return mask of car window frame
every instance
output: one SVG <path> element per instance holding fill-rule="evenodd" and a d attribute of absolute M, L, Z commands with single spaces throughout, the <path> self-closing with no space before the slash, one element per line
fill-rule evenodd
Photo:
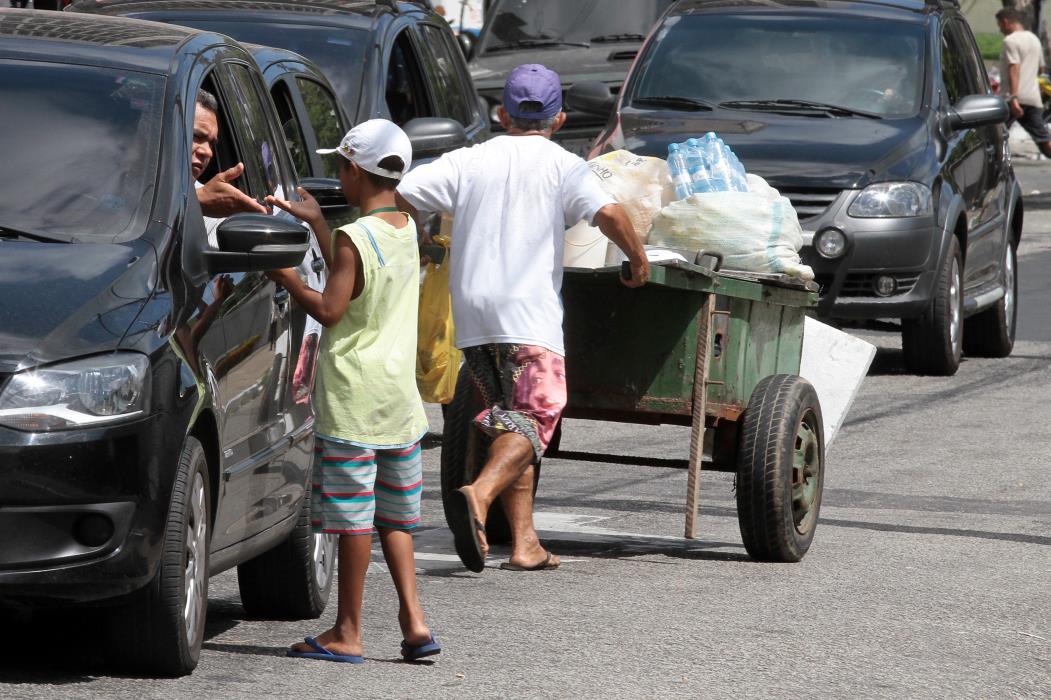
<path fill-rule="evenodd" d="M 377 99 L 380 106 L 380 110 L 386 118 L 395 121 L 387 100 L 387 85 L 391 73 L 390 69 L 393 56 L 399 41 L 404 40 L 409 52 L 409 62 L 415 61 L 416 72 L 415 76 L 419 93 L 429 109 L 427 114 L 420 114 L 418 109 L 414 118 L 437 116 L 437 110 L 430 93 L 430 88 L 424 74 L 421 57 L 420 39 L 409 21 L 394 24 L 389 31 L 390 40 L 385 43 Z M 409 71 L 411 76 L 412 71 L 410 66 Z"/>
<path fill-rule="evenodd" d="M 467 121 L 462 120 L 451 114 L 441 114 L 436 109 L 436 116 L 445 117 L 460 122 L 465 129 L 473 127 L 478 121 L 477 101 L 469 98 L 475 93 L 473 85 L 465 80 L 466 65 L 459 65 L 463 55 L 459 48 L 451 43 L 452 39 L 448 29 L 432 22 L 424 20 L 416 23 L 416 30 L 419 34 L 421 44 L 427 57 L 427 61 L 435 75 L 441 72 L 438 61 L 444 58 L 451 63 L 451 79 L 455 84 L 451 86 L 451 92 L 460 103 Z M 427 80 L 427 87 L 432 93 L 432 104 L 439 105 L 441 100 L 435 93 L 439 86 L 435 80 Z M 437 32 L 438 36 L 434 38 L 441 43 L 440 49 L 428 40 L 427 31 Z"/>

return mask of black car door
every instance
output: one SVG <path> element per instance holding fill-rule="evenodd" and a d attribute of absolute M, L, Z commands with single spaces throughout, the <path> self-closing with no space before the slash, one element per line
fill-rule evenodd
<path fill-rule="evenodd" d="M 282 457 L 289 447 L 287 435 L 293 427 L 284 419 L 289 370 L 288 295 L 261 272 L 229 274 L 230 294 L 221 307 L 220 318 L 226 342 L 226 351 L 216 366 L 222 415 L 220 440 L 223 453 L 227 517 L 222 524 L 248 538 L 286 516 L 297 494 L 291 489 L 286 497 L 274 496 L 296 479 L 282 475 Z M 260 202 L 267 194 L 290 191 L 294 187 L 284 155 L 284 145 L 273 131 L 257 74 L 247 64 L 230 62 L 219 72 L 223 106 L 244 167 L 243 188 Z"/>
<path fill-rule="evenodd" d="M 1006 128 L 1000 124 L 979 127 L 977 131 L 983 147 L 984 178 L 980 188 L 977 221 L 969 230 L 967 270 L 968 286 L 982 286 L 996 281 L 999 277 L 1002 258 L 1001 252 L 1005 234 L 1006 199 L 1005 174 L 1007 166 L 1006 145 L 1007 137 Z M 984 65 L 970 29 L 960 19 L 953 19 L 952 30 L 957 34 L 964 58 L 963 68 L 971 94 L 987 94 L 989 90 Z"/>
<path fill-rule="evenodd" d="M 987 180 L 986 165 L 987 154 L 982 129 L 968 128 L 946 134 L 948 141 L 946 172 L 964 202 L 968 239 L 964 276 L 964 287 L 972 287 L 977 281 L 976 272 L 986 265 L 987 261 L 972 257 L 973 248 L 980 245 L 984 192 Z M 968 78 L 967 65 L 967 47 L 962 44 L 959 34 L 949 22 L 941 26 L 941 82 L 944 89 L 940 119 L 962 98 L 976 90 Z"/>

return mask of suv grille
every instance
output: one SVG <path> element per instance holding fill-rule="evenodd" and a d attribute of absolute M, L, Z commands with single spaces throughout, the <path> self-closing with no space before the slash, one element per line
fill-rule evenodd
<path fill-rule="evenodd" d="M 781 191 L 781 195 L 788 198 L 796 212 L 800 222 L 812 219 L 822 214 L 839 196 L 841 190 L 833 189 L 809 188 L 799 190 Z"/>

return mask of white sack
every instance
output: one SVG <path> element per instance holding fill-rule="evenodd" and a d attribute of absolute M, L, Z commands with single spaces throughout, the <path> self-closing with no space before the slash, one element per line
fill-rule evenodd
<path fill-rule="evenodd" d="M 653 245 L 694 251 L 703 250 L 723 254 L 723 268 L 750 272 L 786 274 L 811 281 L 814 276 L 810 267 L 801 264 L 798 252 L 803 245 L 802 230 L 795 211 L 788 199 L 781 196 L 760 177 L 748 175 L 751 192 L 722 192 L 695 194 L 670 203 L 655 217 L 648 242 Z"/>

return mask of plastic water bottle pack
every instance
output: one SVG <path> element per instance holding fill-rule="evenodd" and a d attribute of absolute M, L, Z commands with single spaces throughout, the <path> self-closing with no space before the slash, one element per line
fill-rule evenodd
<path fill-rule="evenodd" d="M 675 187 L 677 198 L 682 199 L 692 194 L 732 191 L 745 192 L 749 191 L 745 169 L 733 151 L 713 132 L 708 132 L 702 139 L 692 138 L 683 143 L 673 143 L 669 145 L 668 165 L 671 177 Z"/>

